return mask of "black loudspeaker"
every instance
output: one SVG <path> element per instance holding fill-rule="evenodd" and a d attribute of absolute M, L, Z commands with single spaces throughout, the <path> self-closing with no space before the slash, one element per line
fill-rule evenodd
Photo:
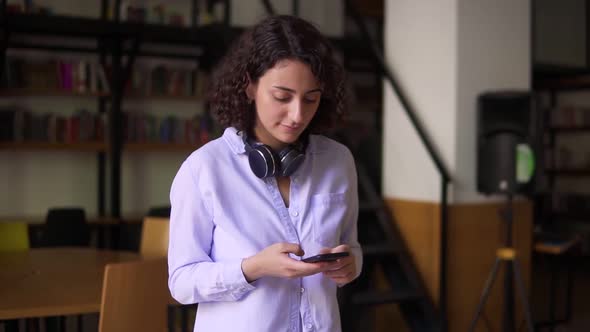
<path fill-rule="evenodd" d="M 477 125 L 477 190 L 484 194 L 507 193 L 528 193 L 531 189 L 534 170 L 534 152 L 530 147 L 533 140 L 532 135 L 532 112 L 531 97 L 528 92 L 516 91 L 500 91 L 496 92 L 487 92 L 479 95 L 477 101 L 478 108 Z"/>

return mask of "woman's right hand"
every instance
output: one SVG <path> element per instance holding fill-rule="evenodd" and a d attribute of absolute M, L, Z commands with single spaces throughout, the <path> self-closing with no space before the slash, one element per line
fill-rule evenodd
<path fill-rule="evenodd" d="M 298 244 L 290 243 L 276 243 L 266 248 L 255 255 L 244 259 L 241 265 L 243 273 L 247 281 L 251 282 L 263 277 L 272 277 L 295 278 L 307 276 L 315 274 L 329 270 L 331 266 L 335 264 L 334 262 L 307 263 L 291 258 L 288 254 L 294 254 L 298 256 L 303 256 L 304 252 Z"/>

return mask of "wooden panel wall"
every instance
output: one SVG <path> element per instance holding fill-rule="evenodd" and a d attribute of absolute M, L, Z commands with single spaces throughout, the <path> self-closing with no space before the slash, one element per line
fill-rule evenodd
<path fill-rule="evenodd" d="M 477 304 L 486 279 L 495 260 L 496 250 L 502 245 L 505 228 L 498 215 L 498 210 L 504 204 L 484 202 L 473 204 L 457 204 L 449 206 L 449 215 L 447 239 L 447 278 L 449 331 L 463 331 L 467 330 Z M 438 304 L 440 266 L 440 243 L 441 239 L 439 205 L 435 203 L 393 199 L 388 199 L 388 204 L 403 238 L 434 302 Z M 522 200 L 514 203 L 514 215 L 513 236 L 527 289 L 530 283 L 532 236 L 532 206 L 530 202 Z M 478 325 L 477 331 L 500 330 L 502 317 L 502 293 L 503 271 L 501 269 L 485 307 L 484 314 Z M 388 331 L 394 326 L 403 330 L 398 313 L 394 309 L 384 307 L 377 311 L 377 331 Z M 517 316 L 517 326 L 522 323 L 522 314 Z M 522 308 L 517 297 L 516 308 Z"/>

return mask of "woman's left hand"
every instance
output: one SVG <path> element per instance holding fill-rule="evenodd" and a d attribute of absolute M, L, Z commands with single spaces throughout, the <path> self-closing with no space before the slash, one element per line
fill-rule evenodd
<path fill-rule="evenodd" d="M 333 248 L 326 248 L 321 250 L 320 253 L 330 253 L 345 252 L 349 252 L 349 256 L 342 258 L 338 259 L 334 265 L 330 270 L 322 272 L 323 274 L 333 280 L 338 286 L 342 286 L 350 282 L 355 278 L 357 270 L 356 269 L 356 260 L 348 245 L 344 244 Z"/>

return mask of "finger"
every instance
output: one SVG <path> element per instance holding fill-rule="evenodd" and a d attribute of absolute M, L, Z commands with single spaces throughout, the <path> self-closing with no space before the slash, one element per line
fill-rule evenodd
<path fill-rule="evenodd" d="M 298 256 L 303 256 L 304 254 L 304 252 L 300 245 L 293 243 L 283 243 L 280 249 L 282 253 L 290 253 L 294 254 Z"/>
<path fill-rule="evenodd" d="M 354 262 L 339 261 L 335 261 L 337 262 L 333 262 L 332 265 L 325 266 L 325 270 L 330 271 L 334 271 L 346 269 L 350 267 L 353 263 Z"/>
<path fill-rule="evenodd" d="M 337 285 L 338 287 L 342 287 L 346 285 L 352 281 L 350 280 L 337 280 L 339 281 L 334 280 L 334 281 Z"/>
<path fill-rule="evenodd" d="M 329 278 L 338 283 L 345 282 L 350 282 L 352 279 L 353 275 L 353 271 L 349 271 L 348 273 L 345 273 L 341 275 L 327 275 Z M 324 274 L 327 274 L 327 272 L 324 272 Z"/>
<path fill-rule="evenodd" d="M 325 269 L 322 264 L 323 263 L 308 263 L 296 260 L 292 260 L 290 263 L 290 268 L 291 268 L 301 273 L 303 273 L 307 275 L 315 274 L 321 272 L 323 272 Z"/>
<path fill-rule="evenodd" d="M 339 270 L 335 271 L 325 271 L 324 274 L 325 275 L 331 278 L 347 278 L 353 275 L 354 270 Z"/>
<path fill-rule="evenodd" d="M 329 248 L 325 248 L 325 247 L 321 249 L 320 249 L 318 253 L 321 254 L 331 253 L 332 252 L 331 250 L 333 249 Z"/>

